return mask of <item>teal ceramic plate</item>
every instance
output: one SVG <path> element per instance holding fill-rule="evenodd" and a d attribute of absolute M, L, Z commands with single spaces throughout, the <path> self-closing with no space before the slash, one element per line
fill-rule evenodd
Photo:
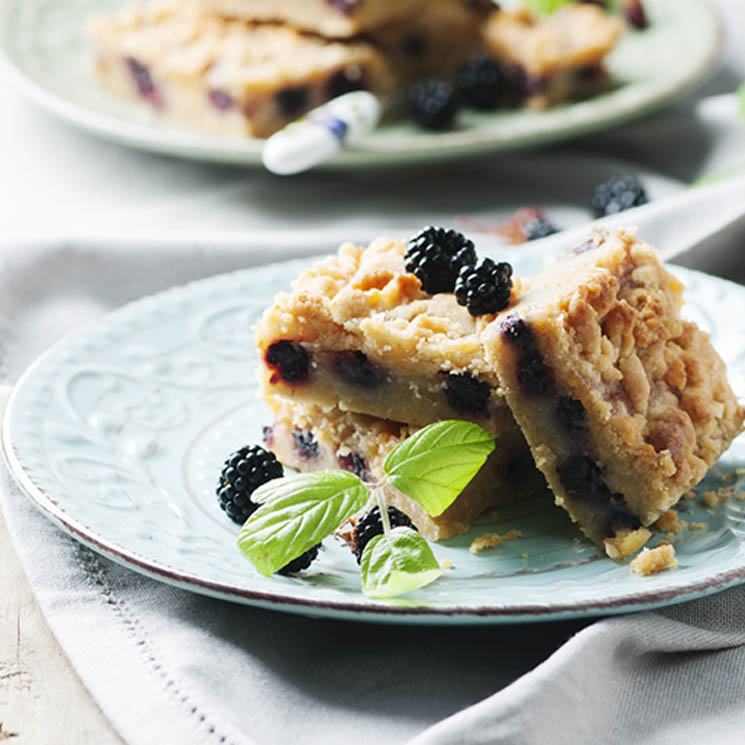
<path fill-rule="evenodd" d="M 330 162 L 334 165 L 350 166 L 421 161 L 549 143 L 615 125 L 663 105 L 691 89 L 712 69 L 721 49 L 721 35 L 716 13 L 705 0 L 644 0 L 652 24 L 645 32 L 628 31 L 607 62 L 615 85 L 610 91 L 586 101 L 557 107 L 547 112 L 522 111 L 489 113 L 463 111 L 454 130 L 433 135 L 406 123 L 385 125 L 354 149 L 342 153 Z M 97 84 L 90 70 L 91 51 L 84 34 L 86 17 L 123 5 L 121 0 L 7 0 L 0 4 L 0 46 L 19 85 L 34 100 L 63 119 L 110 140 L 148 150 L 183 157 L 244 164 L 259 164 L 262 140 L 222 139 L 197 134 L 158 118 L 146 106 L 118 100 Z"/>
<path fill-rule="evenodd" d="M 675 538 L 680 568 L 644 578 L 632 574 L 627 563 L 612 562 L 578 533 L 565 514 L 545 498 L 501 510 L 496 525 L 489 516 L 478 521 L 469 534 L 434 546 L 437 557 L 453 564 L 435 584 L 392 602 L 371 601 L 361 594 L 358 568 L 348 548 L 328 538 L 319 559 L 302 578 L 260 577 L 235 547 L 238 529 L 217 507 L 214 489 L 223 458 L 243 444 L 257 442 L 270 418 L 258 396 L 251 326 L 278 290 L 285 289 L 303 265 L 302 261 L 265 266 L 201 281 L 132 303 L 72 335 L 40 358 L 18 382 L 6 410 L 3 425 L 4 451 L 13 474 L 38 507 L 62 529 L 104 555 L 157 579 L 207 595 L 279 610 L 357 620 L 421 623 L 500 623 L 534 621 L 639 610 L 695 598 L 745 580 L 745 502 L 733 498 L 711 510 L 697 500 L 681 503 L 685 521 L 706 523 L 705 529 L 685 531 Z M 745 392 L 745 288 L 700 274 L 677 270 L 688 286 L 689 314 L 710 332 L 730 366 L 731 380 L 739 393 Z M 745 438 L 740 438 L 711 472 L 698 492 L 723 486 L 745 491 Z M 486 531 L 503 531 L 519 529 L 521 538 L 475 556 L 468 551 L 471 540 Z M 514 259 L 517 271 L 535 270 L 539 262 L 528 253 Z"/>

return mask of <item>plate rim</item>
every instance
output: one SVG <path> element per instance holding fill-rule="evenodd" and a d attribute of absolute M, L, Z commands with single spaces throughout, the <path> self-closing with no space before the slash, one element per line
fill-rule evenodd
<path fill-rule="evenodd" d="M 684 587 L 651 589 L 609 598 L 602 597 L 575 603 L 528 604 L 433 607 L 428 605 L 414 606 L 366 600 L 362 602 L 312 599 L 248 588 L 227 582 L 216 582 L 149 558 L 90 528 L 69 514 L 37 484 L 22 464 L 16 452 L 11 421 L 16 401 L 28 382 L 52 355 L 76 338 L 110 318 L 142 304 L 155 302 L 165 295 L 187 293 L 195 286 L 202 287 L 259 269 L 269 270 L 311 262 L 314 256 L 267 263 L 209 276 L 143 296 L 108 311 L 69 332 L 37 356 L 27 367 L 13 386 L 5 404 L 0 429 L 3 456 L 9 472 L 22 491 L 42 513 L 69 536 L 87 547 L 129 569 L 167 584 L 201 594 L 234 602 L 281 611 L 364 622 L 440 624 L 496 624 L 553 621 L 616 614 L 665 607 L 702 597 L 745 582 L 745 559 L 740 566 L 721 571 Z M 743 293 L 745 288 L 735 282 L 694 270 L 675 267 L 684 274 L 706 278 Z"/>
<path fill-rule="evenodd" d="M 664 107 L 695 89 L 713 73 L 721 56 L 725 38 L 723 19 L 717 9 L 705 0 L 686 0 L 708 16 L 712 32 L 711 45 L 697 66 L 691 68 L 672 85 L 636 106 L 626 105 L 581 122 L 566 122 L 553 130 L 542 129 L 520 138 L 501 139 L 490 132 L 457 131 L 440 134 L 428 132 L 393 140 L 393 147 L 364 145 L 346 148 L 315 168 L 328 169 L 355 167 L 388 167 L 396 165 L 444 161 L 449 159 L 509 151 L 565 141 L 583 135 L 600 131 L 638 118 Z M 67 99 L 25 73 L 6 47 L 7 35 L 0 34 L 0 61 L 19 90 L 43 109 L 65 122 L 105 141 L 144 151 L 188 160 L 259 167 L 264 140 L 253 138 L 223 138 L 192 131 L 176 124 L 161 129 L 147 124 L 117 118 L 113 115 Z M 593 103 L 596 97 L 567 104 L 569 108 Z M 0 10 L 8 14 L 20 0 L 11 0 Z"/>

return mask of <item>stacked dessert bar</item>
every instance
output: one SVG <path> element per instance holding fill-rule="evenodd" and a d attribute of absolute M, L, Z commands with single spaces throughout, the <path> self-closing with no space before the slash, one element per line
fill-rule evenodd
<path fill-rule="evenodd" d="M 118 95 L 142 100 L 161 113 L 199 130 L 218 135 L 265 137 L 328 100 L 353 90 L 366 89 L 391 104 L 412 80 L 434 74 L 452 79 L 469 55 L 482 49 L 504 62 L 512 102 L 537 107 L 598 91 L 605 83 L 602 60 L 614 46 L 624 23 L 593 5 L 574 3 L 550 18 L 538 20 L 523 11 L 503 12 L 487 0 L 153 0 L 90 20 L 90 35 L 96 47 L 95 69 L 101 82 Z"/>
<path fill-rule="evenodd" d="M 450 292 L 426 293 L 419 278 L 405 269 L 405 243 L 380 238 L 365 249 L 349 244 L 304 272 L 289 293 L 280 293 L 257 326 L 263 393 L 276 421 L 265 432 L 266 443 L 284 463 L 299 469 L 346 468 L 371 481 L 381 480 L 384 457 L 395 445 L 419 427 L 441 419 L 466 419 L 480 424 L 495 437 L 496 449 L 476 478 L 442 516 L 433 519 L 405 496 L 389 488 L 388 501 L 406 512 L 430 539 L 460 534 L 485 508 L 509 503 L 548 484 L 557 502 L 592 540 L 614 558 L 626 557 L 650 538 L 649 527 L 699 481 L 742 429 L 744 412 L 728 384 L 725 367 L 706 334 L 681 316 L 683 286 L 660 262 L 655 251 L 630 232 L 597 231 L 538 276 L 514 280 L 509 306 L 499 313 L 473 316 Z"/>

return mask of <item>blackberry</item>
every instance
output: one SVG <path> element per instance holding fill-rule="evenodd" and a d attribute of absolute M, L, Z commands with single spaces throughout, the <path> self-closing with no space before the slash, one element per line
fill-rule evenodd
<path fill-rule="evenodd" d="M 257 445 L 244 447 L 230 455 L 225 462 L 218 483 L 216 491 L 220 507 L 235 523 L 242 524 L 259 506 L 250 500 L 252 493 L 261 485 L 284 475 L 283 468 L 274 454 Z"/>
<path fill-rule="evenodd" d="M 375 388 L 384 382 L 386 377 L 382 370 L 369 360 L 365 354 L 359 351 L 341 351 L 334 354 L 333 369 L 336 374 L 351 385 L 367 389 Z"/>
<path fill-rule="evenodd" d="M 474 416 L 487 416 L 489 412 L 489 401 L 491 390 L 487 382 L 478 380 L 467 373 L 446 373 L 447 376 L 444 389 L 445 396 L 450 406 L 457 411 L 469 413 Z"/>
<path fill-rule="evenodd" d="M 423 290 L 431 295 L 443 292 L 452 292 L 460 269 L 462 266 L 476 264 L 476 253 L 473 242 L 455 230 L 431 226 L 424 229 L 410 240 L 404 258 L 406 271 L 411 272 L 421 281 Z"/>
<path fill-rule="evenodd" d="M 550 221 L 543 217 L 538 217 L 526 221 L 522 226 L 522 232 L 526 241 L 543 238 L 557 233 L 558 229 Z"/>
<path fill-rule="evenodd" d="M 317 558 L 321 544 L 319 543 L 314 546 L 275 572 L 284 576 L 290 576 L 298 573 L 308 568 L 313 561 Z"/>
<path fill-rule="evenodd" d="M 369 541 L 377 535 L 381 535 L 384 531 L 379 506 L 375 506 L 359 518 L 354 527 L 350 546 L 359 564 L 362 554 Z M 388 506 L 387 510 L 391 528 L 400 527 L 407 527 L 417 530 L 409 517 L 393 506 Z"/>
<path fill-rule="evenodd" d="M 647 15 L 643 6 L 640 0 L 626 0 L 623 5 L 624 14 L 629 24 L 638 30 L 644 30 L 648 25 Z"/>
<path fill-rule="evenodd" d="M 281 340 L 271 344 L 268 348 L 265 355 L 265 361 L 267 365 L 276 369 L 279 376 L 287 383 L 295 383 L 304 382 L 309 377 L 310 365 L 310 355 L 304 347 L 292 340 Z"/>
<path fill-rule="evenodd" d="M 436 77 L 430 77 L 414 83 L 408 90 L 408 104 L 411 115 L 416 122 L 427 129 L 436 130 L 443 130 L 449 128 L 453 122 L 460 105 L 458 97 L 452 85 L 444 79 Z"/>
<path fill-rule="evenodd" d="M 483 53 L 478 52 L 470 56 L 458 71 L 458 92 L 466 104 L 474 108 L 484 110 L 491 110 L 497 108 L 504 88 L 504 76 L 499 62 Z"/>
<path fill-rule="evenodd" d="M 302 430 L 297 428 L 293 428 L 292 433 L 294 444 L 294 449 L 302 460 L 311 460 L 318 456 L 319 447 L 311 429 Z"/>
<path fill-rule="evenodd" d="M 517 378 L 522 391 L 528 396 L 540 396 L 547 392 L 552 386 L 552 377 L 549 371 L 543 363 L 537 341 L 530 324 L 519 318 L 510 315 L 501 325 L 501 331 L 505 340 L 515 347 L 519 352 L 517 360 Z"/>
<path fill-rule="evenodd" d="M 495 313 L 507 307 L 509 303 L 512 286 L 512 268 L 510 264 L 505 262 L 496 263 L 489 258 L 483 258 L 480 263 L 474 266 L 466 266 L 462 267 L 457 278 L 454 291 L 458 304 L 465 306 L 472 316 L 476 316 Z"/>
<path fill-rule="evenodd" d="M 637 178 L 632 175 L 623 176 L 615 175 L 608 180 L 596 186 L 593 193 L 591 205 L 597 218 L 618 213 L 631 208 L 646 204 L 649 200 L 644 188 Z"/>

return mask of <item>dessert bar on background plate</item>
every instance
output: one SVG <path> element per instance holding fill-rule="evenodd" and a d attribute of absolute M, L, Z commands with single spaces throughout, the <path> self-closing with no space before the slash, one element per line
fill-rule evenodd
<path fill-rule="evenodd" d="M 13 474 L 37 505 L 57 525 L 93 549 L 142 573 L 185 589 L 267 608 L 348 620 L 451 624 L 526 622 L 637 610 L 687 600 L 745 580 L 745 502 L 736 497 L 745 490 L 745 450 L 740 437 L 706 477 L 695 500 L 685 502 L 687 521 L 705 523 L 707 527 L 675 536 L 679 568 L 645 578 L 632 575 L 626 562 L 616 563 L 579 535 L 563 511 L 544 499 L 531 499 L 500 509 L 496 524 L 488 511 L 467 534 L 433 545 L 437 557 L 454 565 L 437 583 L 395 603 L 374 602 L 361 596 L 358 566 L 347 547 L 327 540 L 312 572 L 302 579 L 260 577 L 235 547 L 238 530 L 217 506 L 215 483 L 226 454 L 243 444 L 262 441 L 262 427 L 272 424 L 251 371 L 259 364 L 248 329 L 282 289 L 310 263 L 297 261 L 250 269 L 201 281 L 137 301 L 74 333 L 39 359 L 17 383 L 3 418 L 3 446 Z M 687 287 L 687 312 L 713 334 L 714 345 L 722 352 L 739 393 L 745 393 L 745 339 L 735 331 L 745 312 L 745 289 L 693 271 L 674 270 Z M 475 556 L 468 552 L 469 542 L 486 531 L 504 532 L 519 529 L 521 538 Z M 541 266 L 541 256 L 529 249 L 505 252 L 518 274 L 534 274 Z M 702 503 L 702 493 L 725 489 L 734 496 L 710 510 Z M 727 307 L 727 315 L 708 312 L 719 305 Z M 331 250 L 335 241 L 319 239 L 319 245 Z"/>
<path fill-rule="evenodd" d="M 625 33 L 606 64 L 614 85 L 608 92 L 581 102 L 544 111 L 461 112 L 456 129 L 440 133 L 425 132 L 408 122 L 385 124 L 353 149 L 342 150 L 328 165 L 362 167 L 374 164 L 399 164 L 502 150 L 577 136 L 643 114 L 683 94 L 704 77 L 716 62 L 722 42 L 716 13 L 705 0 L 645 0 L 652 23 L 646 31 Z M 107 92 L 91 73 L 92 46 L 85 33 L 87 17 L 121 8 L 121 0 L 85 0 L 64 6 L 64 12 L 39 12 L 48 7 L 43 0 L 8 0 L 0 5 L 0 49 L 11 73 L 24 92 L 53 113 L 86 130 L 121 143 L 178 156 L 225 162 L 259 164 L 263 141 L 247 138 L 223 138 L 201 134 L 161 117 L 147 105 L 121 100 Z"/>
<path fill-rule="evenodd" d="M 413 14 L 421 12 L 427 8 L 428 0 L 378 0 L 363 2 L 352 0 L 330 1 L 326 0 L 243 0 L 186 0 L 198 4 L 212 13 L 250 20 L 285 22 L 290 25 L 328 37 L 351 37 L 394 23 Z"/>

